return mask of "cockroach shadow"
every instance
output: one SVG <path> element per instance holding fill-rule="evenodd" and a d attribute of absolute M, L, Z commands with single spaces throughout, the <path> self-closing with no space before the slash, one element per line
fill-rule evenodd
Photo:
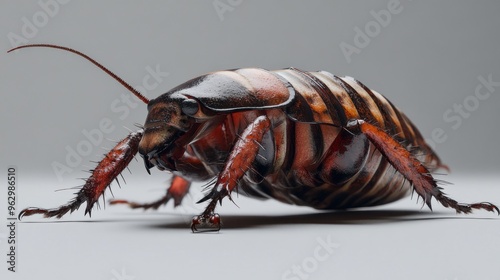
<path fill-rule="evenodd" d="M 237 215 L 225 214 L 222 222 L 225 229 L 238 229 L 264 227 L 263 228 L 286 225 L 368 225 L 383 224 L 437 220 L 460 219 L 496 219 L 494 218 L 475 218 L 460 216 L 450 216 L 444 213 L 434 212 L 426 212 L 415 210 L 378 210 L 363 209 L 352 211 L 324 211 L 315 213 L 311 213 L 287 215 L 279 215 L 275 216 L 269 215 Z M 170 229 L 185 229 L 187 220 L 190 220 L 190 216 L 186 216 L 185 221 L 178 220 L 168 223 L 150 224 L 149 226 L 153 228 Z"/>

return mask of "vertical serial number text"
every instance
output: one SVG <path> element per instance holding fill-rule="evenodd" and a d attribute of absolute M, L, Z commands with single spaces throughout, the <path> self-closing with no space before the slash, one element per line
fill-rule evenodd
<path fill-rule="evenodd" d="M 7 267 L 8 271 L 12 272 L 16 272 L 17 258 L 17 246 L 16 231 L 17 227 L 16 224 L 17 220 L 16 215 L 16 204 L 17 182 L 17 167 L 9 166 L 7 172 L 7 218 L 6 225 L 8 229 L 7 240 Z"/>

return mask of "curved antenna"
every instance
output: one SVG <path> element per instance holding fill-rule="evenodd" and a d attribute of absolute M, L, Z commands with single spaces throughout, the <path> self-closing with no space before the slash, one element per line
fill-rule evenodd
<path fill-rule="evenodd" d="M 6 52 L 8 53 L 20 49 L 24 48 L 37 47 L 42 47 L 59 49 L 73 53 L 78 55 L 86 59 L 98 67 L 112 77 L 130 91 L 142 101 L 146 104 L 149 104 L 149 99 L 145 97 L 145 96 L 135 89 L 129 84 L 115 74 L 99 63 L 85 54 L 70 48 L 65 47 L 57 45 L 47 44 L 27 44 L 29 45 L 24 45 L 16 47 Z"/>

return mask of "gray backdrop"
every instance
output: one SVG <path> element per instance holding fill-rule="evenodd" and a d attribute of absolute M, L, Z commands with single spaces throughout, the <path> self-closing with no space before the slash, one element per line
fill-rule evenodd
<path fill-rule="evenodd" d="M 82 131 L 97 129 L 101 120 L 107 118 L 112 121 L 114 129 L 103 136 L 116 141 L 128 133 L 123 127 L 133 128 L 136 123 L 143 123 L 147 108 L 132 98 L 138 105 L 126 115 L 126 103 L 119 100 L 121 94 L 128 94 L 120 85 L 92 65 L 76 56 L 50 49 L 31 49 L 5 55 L 14 42 L 50 43 L 68 46 L 82 51 L 101 62 L 133 85 L 142 85 L 148 66 L 170 74 L 147 93 L 153 97 L 186 80 L 209 71 L 241 67 L 259 67 L 277 69 L 293 66 L 307 70 L 326 70 L 338 75 L 351 75 L 388 97 L 412 119 L 426 138 L 433 138 L 432 131 L 438 128 L 436 151 L 454 172 L 496 172 L 500 164 L 498 112 L 500 86 L 491 87 L 495 91 L 482 101 L 473 95 L 479 83 L 478 76 L 500 82 L 499 16 L 500 6 L 497 1 L 419 1 L 401 0 L 398 5 L 393 1 L 232 1 L 151 1 L 146 3 L 131 1 L 81 2 L 71 1 L 43 8 L 35 2 L 4 1 L 0 13 L 1 23 L 0 88 L 2 95 L 0 118 L 2 125 L 1 157 L 3 165 L 14 164 L 26 171 L 54 176 L 52 163 L 57 162 L 67 166 L 67 146 L 74 150 L 86 139 Z M 93 145 L 88 153 L 81 147 L 82 164 L 98 159 L 103 151 L 99 146 L 112 147 L 112 143 L 104 141 L 103 145 Z M 462 114 L 453 105 L 465 103 Z M 66 178 L 73 178 L 75 174 L 65 173 Z M 74 170 L 86 169 L 74 164 Z M 481 94 L 489 94 L 483 86 Z M 448 120 L 442 116 L 448 111 Z"/>
<path fill-rule="evenodd" d="M 117 83 L 94 66 L 74 55 L 51 49 L 28 49 L 7 55 L 6 51 L 19 42 L 59 44 L 80 50 L 96 59 L 133 85 L 147 87 L 147 96 L 154 97 L 191 78 L 210 71 L 242 67 L 277 69 L 293 66 L 307 70 L 326 70 L 338 75 L 351 75 L 386 96 L 412 119 L 426 138 L 432 139 L 438 153 L 453 171 L 450 180 L 457 184 L 445 190 L 461 201 L 489 200 L 498 203 L 498 170 L 500 166 L 499 132 L 500 78 L 500 3 L 496 1 L 301 1 L 295 0 L 275 1 L 220 0 L 200 1 L 10 1 L 0 3 L 0 119 L 2 132 L 0 150 L 1 166 L 17 165 L 19 188 L 18 208 L 33 206 L 52 207 L 69 201 L 72 191 L 52 192 L 82 184 L 76 178 L 89 176 L 81 170 L 91 169 L 107 149 L 146 119 L 146 108 Z M 219 276 L 223 278 L 301 279 L 288 273 L 294 264 L 313 265 L 315 248 L 330 237 L 338 246 L 309 276 L 313 279 L 498 279 L 497 258 L 499 225 L 493 214 L 481 212 L 472 216 L 457 216 L 434 203 L 436 212 L 422 210 L 409 198 L 387 206 L 354 212 L 326 214 L 303 208 L 237 198 L 239 208 L 226 201 L 220 211 L 225 223 L 220 235 L 193 235 L 189 233 L 189 220 L 204 207 L 193 203 L 203 196 L 197 187 L 179 209 L 169 205 L 158 212 L 131 211 L 123 207 L 109 207 L 104 211 L 95 211 L 91 219 L 83 216 L 83 208 L 56 223 L 31 216 L 18 225 L 20 272 L 15 279 L 53 279 L 53 271 L 66 279 L 131 279 L 116 276 L 124 273 L 143 279 Z M 133 161 L 130 168 L 133 174 L 124 173 L 128 184 L 121 190 L 114 186 L 116 197 L 147 201 L 162 195 L 167 175 L 156 170 L 144 180 L 146 173 L 141 161 Z M 0 232 L 0 248 L 5 252 L 6 226 Z M 2 198 L 0 214 L 7 208 Z M 75 220 L 91 223 L 70 223 Z"/>

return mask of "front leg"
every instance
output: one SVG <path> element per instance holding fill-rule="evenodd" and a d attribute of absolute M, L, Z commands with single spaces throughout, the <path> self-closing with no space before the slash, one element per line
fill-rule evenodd
<path fill-rule="evenodd" d="M 239 181 L 251 167 L 258 153 L 264 134 L 270 130 L 271 123 L 267 116 L 260 116 L 253 121 L 245 130 L 232 149 L 230 154 L 225 163 L 223 170 L 218 176 L 216 183 L 210 192 L 202 199 L 198 202 L 203 202 L 212 199 L 202 214 L 193 218 L 191 228 L 193 232 L 197 231 L 197 226 L 206 226 L 220 230 L 221 224 L 219 215 L 214 212 L 217 202 L 222 203 L 222 199 L 227 195 L 231 201 L 231 193 L 236 188 Z"/>
<path fill-rule="evenodd" d="M 85 213 L 91 215 L 91 211 L 93 206 L 111 183 L 128 165 L 137 152 L 139 144 L 143 134 L 143 129 L 128 135 L 125 139 L 121 140 L 98 164 L 96 168 L 92 171 L 92 175 L 87 179 L 85 184 L 80 190 L 75 198 L 68 203 L 57 208 L 50 209 L 36 208 L 27 208 L 21 211 L 19 215 L 19 219 L 25 216 L 30 216 L 36 214 L 43 214 L 45 218 L 54 217 L 60 218 L 68 212 L 72 212 L 78 209 L 83 202 L 87 202 Z"/>

